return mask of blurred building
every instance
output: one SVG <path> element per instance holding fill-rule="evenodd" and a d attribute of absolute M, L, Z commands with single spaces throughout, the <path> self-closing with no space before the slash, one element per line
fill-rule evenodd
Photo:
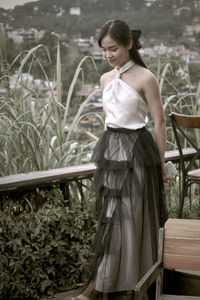
<path fill-rule="evenodd" d="M 72 15 L 77 15 L 77 16 L 81 15 L 81 10 L 79 6 L 73 6 L 75 7 L 71 7 L 69 12 L 71 16 Z"/>
<path fill-rule="evenodd" d="M 44 36 L 45 32 L 46 31 L 42 30 L 38 31 L 38 30 L 34 28 L 29 28 L 31 29 L 26 30 L 23 28 L 19 28 L 15 30 L 7 29 L 7 33 L 8 37 L 14 41 L 16 43 L 22 43 L 26 41 L 38 41 Z"/>
<path fill-rule="evenodd" d="M 149 7 L 157 0 L 145 0 L 145 4 L 148 8 Z"/>

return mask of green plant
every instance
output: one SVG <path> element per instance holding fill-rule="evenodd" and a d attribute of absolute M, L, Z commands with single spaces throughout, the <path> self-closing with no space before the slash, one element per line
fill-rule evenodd
<path fill-rule="evenodd" d="M 90 151 L 95 141 L 91 142 L 91 137 L 84 141 L 76 141 L 76 134 L 80 120 L 89 114 L 85 109 L 88 102 L 94 94 L 98 92 L 98 89 L 88 96 L 81 104 L 75 116 L 71 116 L 69 112 L 69 108 L 72 103 L 74 90 L 79 76 L 82 75 L 82 82 L 84 82 L 83 70 L 83 66 L 86 61 L 91 61 L 96 70 L 96 66 L 92 57 L 86 56 L 80 61 L 69 89 L 65 105 L 62 104 L 61 64 L 60 53 L 60 47 L 58 42 L 57 51 L 56 80 L 52 86 L 43 66 L 37 56 L 37 51 L 43 48 L 50 62 L 49 52 L 48 48 L 42 45 L 38 45 L 28 51 L 24 51 L 17 56 L 11 65 L 9 71 L 10 72 L 17 61 L 21 60 L 20 66 L 14 78 L 14 89 L 7 89 L 7 94 L 0 98 L 0 119 L 1 123 L 0 134 L 0 143 L 1 147 L 0 160 L 0 176 L 30 171 L 51 169 L 79 163 L 83 147 L 85 151 Z M 34 63 L 37 63 L 41 69 L 46 80 L 50 93 L 47 105 L 43 104 L 37 90 L 28 79 Z M 23 71 L 29 62 L 28 73 L 24 76 Z M 4 51 L 2 49 L 0 58 L 2 62 Z M 71 126 L 66 128 L 67 123 Z M 3 78 L 8 76 L 7 72 Z M 4 38 L 2 33 L 2 40 Z M 100 120 L 103 119 L 99 116 Z"/>
<path fill-rule="evenodd" d="M 72 286 L 78 282 L 82 282 L 86 280 L 85 276 L 89 254 L 96 227 L 96 221 L 94 212 L 95 206 L 92 199 L 87 202 L 87 207 L 83 208 L 80 199 L 74 199 L 68 207 L 59 188 L 54 188 L 49 192 L 47 192 L 48 200 L 37 212 L 32 211 L 29 213 L 23 212 L 18 215 L 14 215 L 8 210 L 0 213 L 0 299 L 38 299 L 43 294 L 50 294 L 53 288 L 65 285 Z"/>

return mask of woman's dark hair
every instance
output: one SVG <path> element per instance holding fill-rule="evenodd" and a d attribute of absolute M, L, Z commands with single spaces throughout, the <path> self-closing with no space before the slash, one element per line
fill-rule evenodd
<path fill-rule="evenodd" d="M 129 50 L 130 56 L 133 61 L 146 68 L 148 68 L 147 67 L 140 55 L 139 51 L 138 51 L 141 47 L 141 45 L 139 41 L 139 39 L 141 32 L 140 30 L 130 30 L 129 26 L 123 21 L 121 20 L 111 20 L 106 22 L 104 26 L 102 28 L 99 35 L 98 42 L 99 46 L 101 47 L 102 40 L 105 36 L 109 34 L 111 38 L 121 45 L 126 46 L 130 43 L 130 40 L 134 41 L 133 42 L 132 48 Z"/>

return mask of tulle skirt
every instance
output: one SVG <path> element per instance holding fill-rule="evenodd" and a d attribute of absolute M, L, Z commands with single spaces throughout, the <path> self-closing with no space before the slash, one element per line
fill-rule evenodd
<path fill-rule="evenodd" d="M 93 153 L 92 159 L 98 167 L 94 176 L 94 181 L 97 197 L 98 228 L 94 245 L 94 260 L 91 270 L 91 276 L 90 280 L 93 280 L 96 290 L 104 293 L 108 293 L 120 291 L 134 290 L 137 283 L 141 278 L 151 267 L 157 258 L 157 253 L 158 231 L 165 219 L 165 215 L 163 195 L 163 187 L 162 174 L 159 151 L 150 132 L 145 128 L 134 130 L 119 128 L 108 128 L 99 140 Z"/>

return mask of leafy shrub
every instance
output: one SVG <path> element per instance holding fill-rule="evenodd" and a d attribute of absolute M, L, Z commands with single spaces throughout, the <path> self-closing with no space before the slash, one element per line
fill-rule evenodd
<path fill-rule="evenodd" d="M 54 200 L 46 203 L 36 212 L 23 212 L 17 216 L 5 211 L 0 213 L 0 299 L 38 299 L 40 295 L 50 293 L 51 289 L 60 286 L 66 285 L 71 286 L 78 282 L 86 281 L 85 272 L 96 225 L 94 214 L 94 201 L 88 201 L 87 209 L 83 211 L 80 200 L 75 200 L 67 207 L 60 190 L 54 188 Z"/>
<path fill-rule="evenodd" d="M 190 219 L 200 219 L 200 207 L 199 194 L 197 198 L 196 198 L 191 202 L 189 198 L 188 201 L 186 201 L 183 211 L 183 218 Z"/>
<path fill-rule="evenodd" d="M 188 197 L 186 197 L 185 200 L 185 205 L 184 205 L 182 218 L 185 219 L 200 219 L 200 204 L 199 197 L 196 197 L 192 202 L 191 199 Z M 179 218 L 179 206 L 177 202 L 176 204 L 174 200 L 172 205 L 168 208 L 170 218 Z"/>

